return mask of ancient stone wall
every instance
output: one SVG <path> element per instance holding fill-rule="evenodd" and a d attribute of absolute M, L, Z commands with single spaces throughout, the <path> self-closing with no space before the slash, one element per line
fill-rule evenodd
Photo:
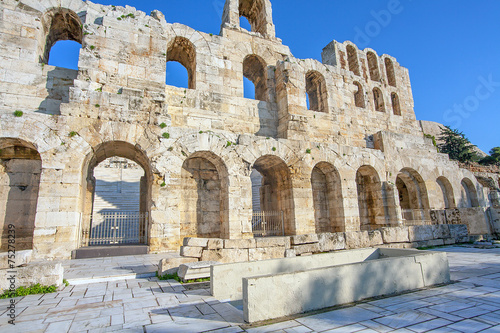
<path fill-rule="evenodd" d="M 32 222 L 34 255 L 47 258 L 68 258 L 71 251 L 83 245 L 81 232 L 90 222 L 81 217 L 91 213 L 94 189 L 93 170 L 100 162 L 115 156 L 132 160 L 145 170 L 145 176 L 141 184 L 141 210 L 150 217 L 147 233 L 150 251 L 178 250 L 183 237 L 205 235 L 230 239 L 252 238 L 252 167 L 260 172 L 269 191 L 263 193 L 262 208 L 283 211 L 286 235 L 308 234 L 325 230 L 347 232 L 374 229 L 402 222 L 404 214 L 417 215 L 417 210 L 442 209 L 466 205 L 488 206 L 488 194 L 471 173 L 437 152 L 431 141 L 425 138 L 415 117 L 408 70 L 388 55 L 378 56 L 374 50 L 360 50 L 350 42 L 332 42 L 323 50 L 323 63 L 310 59 L 297 59 L 275 35 L 270 0 L 227 0 L 220 35 L 207 34 L 178 23 L 168 23 L 160 12 L 154 11 L 149 16 L 131 7 L 106 6 L 77 0 L 4 0 L 0 5 L 0 148 L 21 147 L 33 149 L 40 156 L 41 168 L 36 213 Z M 56 41 L 67 39 L 82 43 L 77 71 L 47 65 L 49 50 Z M 165 85 L 167 61 L 179 61 L 186 69 L 189 77 L 187 89 Z M 419 204 L 411 212 L 402 211 L 397 185 L 399 176 Z M 256 100 L 243 98 L 243 77 L 250 79 L 256 86 Z M 239 16 L 246 16 L 253 27 L 251 32 L 239 28 Z M 15 185 L 2 186 L 1 198 L 6 198 Z M 469 187 L 468 193 L 461 193 L 464 178 Z M 441 176 L 449 186 L 440 186 L 437 181 Z M 6 185 L 8 177 L 3 173 L 2 182 Z"/>

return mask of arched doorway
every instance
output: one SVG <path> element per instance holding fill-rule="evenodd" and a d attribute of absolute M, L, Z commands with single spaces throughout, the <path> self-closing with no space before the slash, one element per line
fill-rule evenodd
<path fill-rule="evenodd" d="M 256 160 L 253 166 L 253 171 L 252 181 L 254 192 L 253 202 L 259 201 L 259 208 L 254 205 L 253 210 L 252 229 L 255 236 L 263 236 L 292 235 L 295 233 L 294 219 L 294 208 L 292 187 L 289 168 L 282 159 L 276 156 L 269 155 L 265 155 Z M 257 192 L 259 196 L 258 200 L 255 196 Z M 260 187 L 258 183 L 260 180 Z"/>
<path fill-rule="evenodd" d="M 402 214 L 406 224 L 419 224 L 424 221 L 430 221 L 429 210 L 429 202 L 425 183 L 421 176 L 415 170 L 408 168 L 404 168 L 399 173 L 396 179 L 396 185 L 398 190 L 400 206 L 402 210 Z"/>
<path fill-rule="evenodd" d="M 95 148 L 92 154 L 87 157 L 84 169 L 85 178 L 84 183 L 82 225 L 81 246 L 100 246 L 134 244 L 148 244 L 149 222 L 151 199 L 151 191 L 152 175 L 148 158 L 138 147 L 124 141 L 113 141 L 104 143 Z"/>
<path fill-rule="evenodd" d="M 472 181 L 468 178 L 464 178 L 461 183 L 462 187 L 461 200 L 461 206 L 464 208 L 468 208 L 479 207 L 479 203 L 476 189 Z"/>
<path fill-rule="evenodd" d="M 454 200 L 453 190 L 452 186 L 448 179 L 442 176 L 441 176 L 436 180 L 441 190 L 443 198 L 443 204 L 444 202 L 443 208 L 446 209 L 452 209 L 456 208 L 455 199 Z"/>
<path fill-rule="evenodd" d="M 217 238 L 229 238 L 229 229 L 228 220 L 229 216 L 228 205 L 228 174 L 227 169 L 223 161 L 217 156 L 210 152 L 198 152 L 191 155 L 183 164 L 181 174 L 182 182 L 181 180 L 182 196 L 179 209 L 181 216 L 180 234 L 181 238 L 188 237 Z"/>
<path fill-rule="evenodd" d="M 0 251 L 9 251 L 9 241 L 15 234 L 15 250 L 24 250 L 33 248 L 33 234 L 38 201 L 39 190 L 42 161 L 39 153 L 33 145 L 24 141 L 16 139 L 0 139 L 0 207 L 2 211 L 0 215 L 0 224 L 1 236 Z"/>
<path fill-rule="evenodd" d="M 345 231 L 342 193 L 340 175 L 332 164 L 325 162 L 319 162 L 314 168 L 311 175 L 311 183 L 313 194 L 313 201 L 315 220 L 315 229 L 316 233 L 331 232 L 341 232 Z"/>
<path fill-rule="evenodd" d="M 360 223 L 360 230 L 373 230 L 387 225 L 383 197 L 383 190 L 381 181 L 377 172 L 373 167 L 366 165 L 359 167 L 356 177 Z"/>

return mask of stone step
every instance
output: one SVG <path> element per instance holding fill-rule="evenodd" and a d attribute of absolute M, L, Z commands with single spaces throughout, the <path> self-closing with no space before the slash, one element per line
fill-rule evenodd
<path fill-rule="evenodd" d="M 140 255 L 148 253 L 148 245 L 114 245 L 112 246 L 93 246 L 85 247 L 72 251 L 72 259 L 98 258 L 103 257 L 128 256 L 129 255 Z"/>
<path fill-rule="evenodd" d="M 196 279 L 206 278 L 210 278 L 210 267 L 213 265 L 217 265 L 221 263 L 214 261 L 200 261 L 198 262 L 194 262 L 182 264 L 179 267 L 178 272 L 178 276 L 184 281 Z"/>

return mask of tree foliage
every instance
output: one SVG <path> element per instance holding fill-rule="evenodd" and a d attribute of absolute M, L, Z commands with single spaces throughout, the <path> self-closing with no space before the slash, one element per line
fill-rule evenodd
<path fill-rule="evenodd" d="M 440 153 L 446 153 L 449 155 L 450 159 L 458 161 L 463 163 L 476 161 L 480 159 L 479 158 L 472 148 L 476 147 L 466 138 L 464 134 L 456 129 L 452 129 L 448 126 L 446 126 L 441 128 L 441 133 L 439 139 L 441 143 L 438 146 Z"/>
<path fill-rule="evenodd" d="M 500 167 L 500 147 L 495 147 L 489 151 L 490 155 L 491 156 L 487 156 L 480 160 L 479 163 L 483 165 L 499 165 Z"/>

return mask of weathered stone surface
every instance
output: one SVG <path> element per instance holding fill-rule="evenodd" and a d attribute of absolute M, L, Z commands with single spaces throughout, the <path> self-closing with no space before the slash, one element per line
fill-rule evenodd
<path fill-rule="evenodd" d="M 380 231 L 376 230 L 374 231 L 370 231 L 348 232 L 345 233 L 346 243 L 346 249 L 354 249 L 372 247 L 383 244 L 382 236 Z"/>
<path fill-rule="evenodd" d="M 229 249 L 244 249 L 255 248 L 256 246 L 256 240 L 254 239 L 238 239 L 236 240 L 224 240 L 224 248 Z"/>
<path fill-rule="evenodd" d="M 223 263 L 244 262 L 249 260 L 249 249 L 219 249 L 217 250 L 204 250 L 201 257 L 201 261 L 215 261 Z"/>
<path fill-rule="evenodd" d="M 285 256 L 285 251 L 289 251 L 282 247 L 271 247 L 269 248 L 255 248 L 249 249 L 249 261 L 254 261 L 271 259 L 284 258 Z"/>
<path fill-rule="evenodd" d="M 433 225 L 432 227 L 433 234 L 433 238 L 436 239 L 444 239 L 449 238 L 451 237 L 450 230 L 448 225 Z"/>
<path fill-rule="evenodd" d="M 344 250 L 346 247 L 345 233 L 322 233 L 318 235 L 319 247 L 320 252 L 325 252 L 339 250 Z"/>
<path fill-rule="evenodd" d="M 178 269 L 180 265 L 192 262 L 197 262 L 198 258 L 181 257 L 179 258 L 169 258 L 160 260 L 158 267 L 158 273 L 161 277 L 162 276 L 166 274 L 172 274 L 178 271 Z"/>
<path fill-rule="evenodd" d="M 468 229 L 466 225 L 448 225 L 450 232 L 451 237 L 455 239 L 458 242 L 465 237 L 469 236 L 468 235 Z"/>
<path fill-rule="evenodd" d="M 290 238 L 288 237 L 264 237 L 262 238 L 256 238 L 256 247 L 258 248 L 277 247 L 281 247 L 290 248 Z"/>
<path fill-rule="evenodd" d="M 24 267 L 20 267 L 16 268 L 15 285 L 15 289 L 21 286 L 26 287 L 39 283 L 42 285 L 50 286 L 52 285 L 61 286 L 63 281 L 63 274 L 64 270 L 61 263 L 44 263 L 39 262 L 35 263 L 31 263 Z M 9 288 L 11 282 L 6 279 L 11 275 L 7 269 L 2 269 L 0 272 L 0 292 Z"/>
<path fill-rule="evenodd" d="M 0 269 L 9 268 L 11 268 L 11 263 L 15 267 L 26 264 L 31 263 L 33 251 L 31 250 L 23 250 L 21 251 L 16 251 L 14 255 L 15 259 L 11 256 L 10 260 L 11 260 L 9 263 L 9 255 L 12 255 L 12 253 L 6 252 L 0 253 Z"/>
<path fill-rule="evenodd" d="M 180 265 L 178 271 L 178 275 L 183 281 L 195 279 L 206 278 L 210 278 L 210 266 L 219 264 L 219 262 L 211 261 L 197 261 L 199 262 L 186 263 Z"/>
<path fill-rule="evenodd" d="M 393 227 L 389 228 L 381 228 L 381 233 L 384 244 L 395 243 L 409 242 L 409 232 L 408 227 Z"/>
<path fill-rule="evenodd" d="M 316 243 L 319 241 L 318 238 L 318 234 L 307 234 L 305 235 L 300 235 L 292 236 L 291 239 L 291 245 L 298 245 L 303 244 Z"/>
<path fill-rule="evenodd" d="M 202 247 L 182 246 L 180 250 L 180 255 L 184 257 L 188 257 L 199 258 L 202 256 L 203 247 Z"/>
<path fill-rule="evenodd" d="M 224 246 L 224 241 L 221 239 L 209 239 L 207 245 L 207 249 L 211 250 L 216 249 L 222 249 Z"/>
<path fill-rule="evenodd" d="M 296 253 L 297 252 L 293 249 L 286 249 L 285 252 L 285 257 L 288 258 L 292 258 L 297 256 Z"/>
<path fill-rule="evenodd" d="M 302 255 L 308 253 L 319 253 L 320 251 L 320 247 L 319 243 L 312 243 L 308 244 L 294 245 L 293 248 L 294 249 L 296 254 L 298 255 Z"/>
<path fill-rule="evenodd" d="M 420 226 L 412 226 L 408 227 L 409 229 L 409 239 L 411 242 L 431 240 L 434 238 L 433 230 L 433 226 L 429 225 L 422 225 Z"/>
<path fill-rule="evenodd" d="M 186 237 L 183 241 L 183 246 L 196 247 L 207 247 L 207 246 L 209 239 L 207 238 L 203 238 Z"/>

